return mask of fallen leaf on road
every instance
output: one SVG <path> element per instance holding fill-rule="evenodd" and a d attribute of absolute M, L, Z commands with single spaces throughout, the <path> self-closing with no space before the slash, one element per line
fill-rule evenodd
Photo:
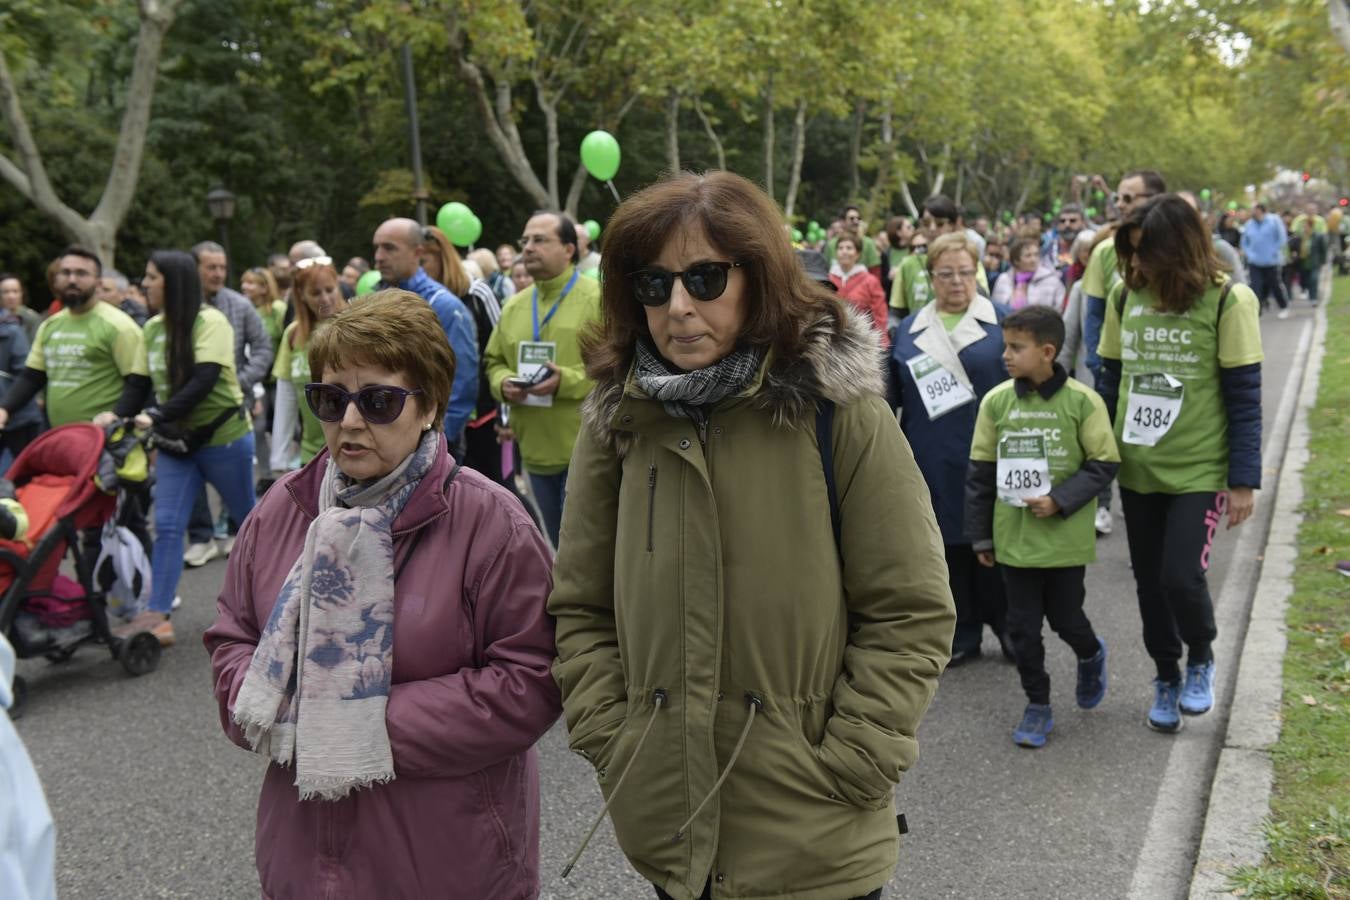
<path fill-rule="evenodd" d="M 1350 651 L 1350 632 L 1342 634 L 1340 641 L 1340 646 L 1342 650 Z"/>
<path fill-rule="evenodd" d="M 1315 549 L 1312 553 L 1319 555 L 1329 555 L 1334 552 L 1334 548 L 1324 545 Z"/>
<path fill-rule="evenodd" d="M 1318 706 L 1318 701 L 1313 695 L 1302 695 L 1302 703 L 1309 706 Z"/>

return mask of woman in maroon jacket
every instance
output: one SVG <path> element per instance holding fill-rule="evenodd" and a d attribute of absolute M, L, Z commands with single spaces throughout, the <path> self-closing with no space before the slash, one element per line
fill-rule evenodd
<path fill-rule="evenodd" d="M 549 548 L 516 498 L 471 470 L 457 470 L 439 428 L 453 379 L 454 359 L 431 308 L 414 295 L 392 289 L 360 300 L 331 320 L 309 351 L 316 382 L 306 386 L 307 401 L 323 424 L 328 450 L 272 487 L 240 530 L 212 628 L 206 634 L 224 730 L 234 742 L 269 757 L 257 817 L 256 861 L 265 898 L 330 897 L 532 898 L 538 896 L 538 771 L 533 745 L 559 714 L 559 694 L 549 670 L 554 656 L 554 628 L 544 606 L 551 587 Z"/>
<path fill-rule="evenodd" d="M 842 232 L 838 238 L 835 248 L 835 261 L 831 267 L 829 277 L 839 296 L 868 316 L 874 328 L 879 334 L 884 347 L 890 347 L 887 333 L 888 315 L 884 293 L 878 279 L 859 263 L 862 239 L 855 232 Z"/>

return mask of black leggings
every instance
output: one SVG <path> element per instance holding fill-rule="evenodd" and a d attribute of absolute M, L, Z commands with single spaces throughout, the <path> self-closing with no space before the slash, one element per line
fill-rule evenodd
<path fill-rule="evenodd" d="M 1042 635 L 1043 619 L 1069 645 L 1080 660 L 1092 659 L 1100 650 L 1096 634 L 1084 610 L 1084 566 L 1040 569 L 1019 568 L 1003 565 L 1002 571 L 1007 594 L 1007 622 L 1022 686 L 1030 703 L 1046 704 L 1050 702 L 1050 677 L 1044 666 L 1045 650 Z"/>
<path fill-rule="evenodd" d="M 880 900 L 882 893 L 882 889 L 878 889 L 862 897 L 854 898 L 854 900 Z M 671 896 L 658 887 L 655 887 L 656 894 L 659 900 L 672 900 Z M 699 900 L 711 900 L 711 881 L 705 888 Z"/>
<path fill-rule="evenodd" d="M 1210 492 L 1181 494 L 1139 493 L 1122 488 L 1121 495 L 1131 559 L 1134 571 L 1146 650 L 1154 661 L 1160 680 L 1178 681 L 1183 642 L 1188 650 L 1188 663 L 1194 666 L 1213 660 L 1211 645 L 1217 634 L 1211 597 L 1206 578 L 1212 545 L 1227 507 L 1227 492 Z"/>
<path fill-rule="evenodd" d="M 1003 582 L 998 568 L 981 566 L 970 544 L 945 544 L 944 549 L 949 572 L 949 583 L 954 600 L 957 618 L 953 641 L 953 653 L 978 650 L 982 642 L 983 628 L 986 624 L 997 634 L 1002 635 L 1006 630 L 1006 602 Z"/>

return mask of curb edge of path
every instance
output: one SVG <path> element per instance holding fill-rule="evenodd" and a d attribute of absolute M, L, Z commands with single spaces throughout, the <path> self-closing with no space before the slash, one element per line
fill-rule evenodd
<path fill-rule="evenodd" d="M 1263 826 L 1269 816 L 1274 766 L 1269 753 L 1280 737 L 1282 720 L 1283 663 L 1287 645 L 1286 613 L 1298 551 L 1299 509 L 1304 498 L 1303 472 L 1309 458 L 1308 414 L 1317 397 L 1327 327 L 1326 304 L 1319 304 L 1302 384 L 1278 482 L 1274 513 L 1238 671 L 1229 724 L 1215 774 L 1203 835 L 1189 894 L 1192 900 L 1225 894 L 1228 877 L 1239 866 L 1260 864 L 1267 850 Z"/>
<path fill-rule="evenodd" d="M 1188 717 L 1182 733 L 1166 738 L 1173 742 L 1126 895 L 1133 900 L 1157 900 L 1187 897 L 1193 884 L 1197 858 L 1210 822 L 1216 819 L 1219 811 L 1210 809 L 1211 801 L 1222 804 L 1220 792 L 1232 779 L 1219 780 L 1220 758 L 1229 746 L 1230 723 L 1249 700 L 1236 689 L 1246 648 L 1244 643 L 1262 575 L 1267 543 L 1274 526 L 1285 477 L 1290 439 L 1306 388 L 1313 333 L 1322 334 L 1312 321 L 1303 325 L 1274 417 L 1262 462 L 1268 473 L 1279 473 L 1273 490 L 1265 491 L 1266 505 L 1258 502 L 1257 513 L 1239 532 L 1226 576 L 1213 603 L 1220 634 L 1213 647 L 1219 664 L 1215 687 L 1218 703 L 1209 716 Z M 1259 810 L 1252 814 L 1249 794 L 1240 814 L 1227 812 L 1230 824 L 1253 822 L 1258 833 L 1268 806 L 1268 787 Z M 1324 309 L 1319 306 L 1317 322 L 1324 322 Z"/>

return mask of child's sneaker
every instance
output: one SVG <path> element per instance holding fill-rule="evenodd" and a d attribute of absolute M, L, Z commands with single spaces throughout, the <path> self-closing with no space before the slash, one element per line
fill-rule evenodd
<path fill-rule="evenodd" d="M 1181 681 L 1164 681 L 1156 678 L 1153 683 L 1155 688 L 1155 698 L 1147 719 L 1148 726 L 1155 730 L 1166 733 L 1175 733 L 1181 730 L 1182 724 L 1179 706 L 1179 697 L 1181 689 Z"/>
<path fill-rule="evenodd" d="M 1090 659 L 1079 659 L 1077 665 L 1076 701 L 1079 707 L 1084 710 L 1095 708 L 1103 699 L 1107 685 L 1107 648 L 1104 640 L 1098 636 L 1099 651 Z"/>
<path fill-rule="evenodd" d="M 1022 747 L 1039 748 L 1044 745 L 1053 727 L 1052 708 L 1047 704 L 1029 703 L 1026 707 L 1022 720 L 1013 733 L 1013 741 Z"/>
<path fill-rule="evenodd" d="M 1205 663 L 1187 666 L 1185 680 L 1180 696 L 1179 707 L 1181 712 L 1188 715 L 1199 715 L 1207 712 L 1213 707 L 1213 679 L 1215 668 L 1214 660 Z"/>

